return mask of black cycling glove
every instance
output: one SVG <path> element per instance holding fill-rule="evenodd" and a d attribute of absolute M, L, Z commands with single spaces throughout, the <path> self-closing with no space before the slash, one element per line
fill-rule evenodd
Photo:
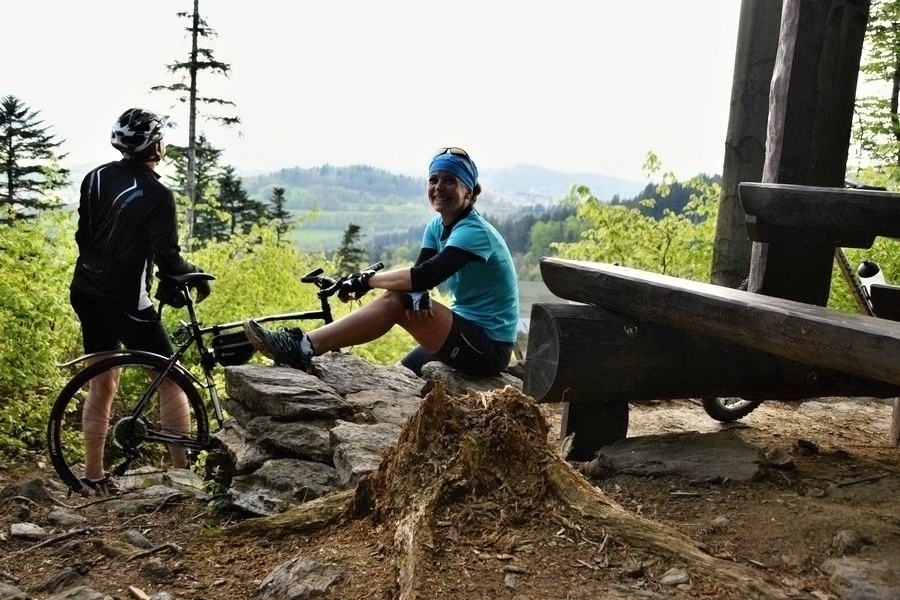
<path fill-rule="evenodd" d="M 338 292 L 338 297 L 341 301 L 358 300 L 369 291 L 372 289 L 367 280 L 376 272 L 373 270 L 366 270 L 352 276 L 343 282 Z"/>
<path fill-rule="evenodd" d="M 211 294 L 211 288 L 208 280 L 202 280 L 192 284 L 191 284 L 190 288 L 196 290 L 196 301 L 200 302 Z M 203 273 L 204 271 L 198 267 L 195 267 L 197 273 Z"/>

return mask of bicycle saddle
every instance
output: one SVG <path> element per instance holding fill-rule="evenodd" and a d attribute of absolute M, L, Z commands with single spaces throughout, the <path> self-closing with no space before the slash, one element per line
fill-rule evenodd
<path fill-rule="evenodd" d="M 185 285 L 189 286 L 194 283 L 200 281 L 208 281 L 217 279 L 214 275 L 203 272 L 193 272 L 176 275 L 161 273 L 163 272 L 157 272 L 155 276 L 162 281 L 167 283 L 179 285 Z"/>

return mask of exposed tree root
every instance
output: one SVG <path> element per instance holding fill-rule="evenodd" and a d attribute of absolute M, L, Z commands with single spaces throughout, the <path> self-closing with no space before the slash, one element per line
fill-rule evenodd
<path fill-rule="evenodd" d="M 353 499 L 355 491 L 351 490 L 346 490 L 327 495 L 310 501 L 282 513 L 275 515 L 246 520 L 230 528 L 216 531 L 215 535 L 228 537 L 249 536 L 259 536 L 273 539 L 299 533 L 308 533 L 324 527 L 338 521 Z"/>

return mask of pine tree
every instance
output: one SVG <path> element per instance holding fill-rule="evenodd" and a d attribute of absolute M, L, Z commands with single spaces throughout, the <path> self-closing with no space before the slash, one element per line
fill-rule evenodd
<path fill-rule="evenodd" d="M 62 142 L 49 132 L 50 128 L 39 117 L 39 111 L 33 111 L 14 95 L 8 95 L 0 99 L 0 165 L 3 171 L 4 178 L 0 200 L 0 223 L 7 224 L 18 220 L 34 218 L 40 211 L 56 208 L 62 203 L 62 198 L 52 193 L 68 184 L 69 170 L 62 168 L 59 163 L 67 154 L 57 154 Z"/>
<path fill-rule="evenodd" d="M 224 241 L 236 233 L 247 233 L 253 225 L 259 224 L 266 219 L 267 215 L 266 205 L 249 197 L 240 178 L 235 175 L 233 166 L 225 166 L 222 173 L 217 179 L 219 208 L 228 217 L 225 231 L 217 234 L 216 239 Z"/>
<path fill-rule="evenodd" d="M 180 82 L 152 87 L 150 91 L 168 91 L 176 94 L 180 104 L 187 104 L 189 109 L 189 120 L 188 143 L 185 154 L 186 162 L 184 189 L 190 212 L 195 209 L 195 204 L 202 198 L 197 164 L 199 151 L 198 144 L 197 116 L 228 126 L 240 123 L 239 117 L 232 115 L 223 115 L 219 113 L 201 113 L 198 106 L 235 107 L 233 102 L 219 98 L 199 95 L 198 86 L 198 75 L 202 70 L 227 77 L 230 73 L 231 65 L 215 60 L 212 49 L 200 47 L 200 38 L 207 40 L 215 37 L 216 33 L 199 14 L 199 0 L 193 0 L 193 9 L 192 13 L 180 12 L 176 16 L 190 20 L 191 48 L 187 61 L 181 61 L 169 64 L 167 68 L 170 73 L 184 75 Z M 189 219 L 187 232 L 188 244 L 194 238 L 193 221 Z"/>
<path fill-rule="evenodd" d="M 202 133 L 198 139 L 196 147 L 195 180 L 196 200 L 192 205 L 187 198 L 182 197 L 188 203 L 185 208 L 187 231 L 193 232 L 193 237 L 186 240 L 185 245 L 189 248 L 194 241 L 203 243 L 215 239 L 218 231 L 227 229 L 225 216 L 220 214 L 217 193 L 216 181 L 222 172 L 222 167 L 218 164 L 223 150 L 212 147 Z M 167 145 L 167 157 L 175 168 L 175 174 L 172 178 L 175 188 L 183 191 L 188 174 L 187 148 L 175 145 Z"/>
<path fill-rule="evenodd" d="M 290 229 L 291 213 L 285 209 L 285 187 L 274 187 L 270 201 L 272 208 L 269 209 L 268 215 L 275 223 L 277 243 L 280 243 L 282 238 Z"/>
<path fill-rule="evenodd" d="M 367 257 L 367 251 L 360 245 L 361 234 L 361 230 L 360 226 L 350 223 L 345 231 L 340 245 L 335 255 L 335 262 L 339 273 L 346 274 L 355 273 L 365 265 Z"/>

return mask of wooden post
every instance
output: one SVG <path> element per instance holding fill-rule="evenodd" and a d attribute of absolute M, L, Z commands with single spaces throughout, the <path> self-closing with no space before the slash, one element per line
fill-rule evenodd
<path fill-rule="evenodd" d="M 869 0 L 784 0 L 778 50 L 770 92 L 770 101 L 763 182 L 795 184 L 829 187 L 842 187 L 844 182 L 859 68 L 868 15 Z M 795 235 L 775 243 L 754 243 L 751 253 L 750 291 L 824 306 L 828 300 L 835 247 L 798 230 Z"/>
<path fill-rule="evenodd" d="M 765 143 L 768 112 L 768 93 L 776 56 L 783 0 L 742 0 L 733 75 L 728 125 L 726 134 L 721 187 L 712 261 L 711 283 L 737 288 L 748 275 L 752 243 L 747 238 L 744 228 L 744 215 L 738 200 L 738 184 L 748 181 L 757 182 L 761 180 L 765 156 Z"/>

